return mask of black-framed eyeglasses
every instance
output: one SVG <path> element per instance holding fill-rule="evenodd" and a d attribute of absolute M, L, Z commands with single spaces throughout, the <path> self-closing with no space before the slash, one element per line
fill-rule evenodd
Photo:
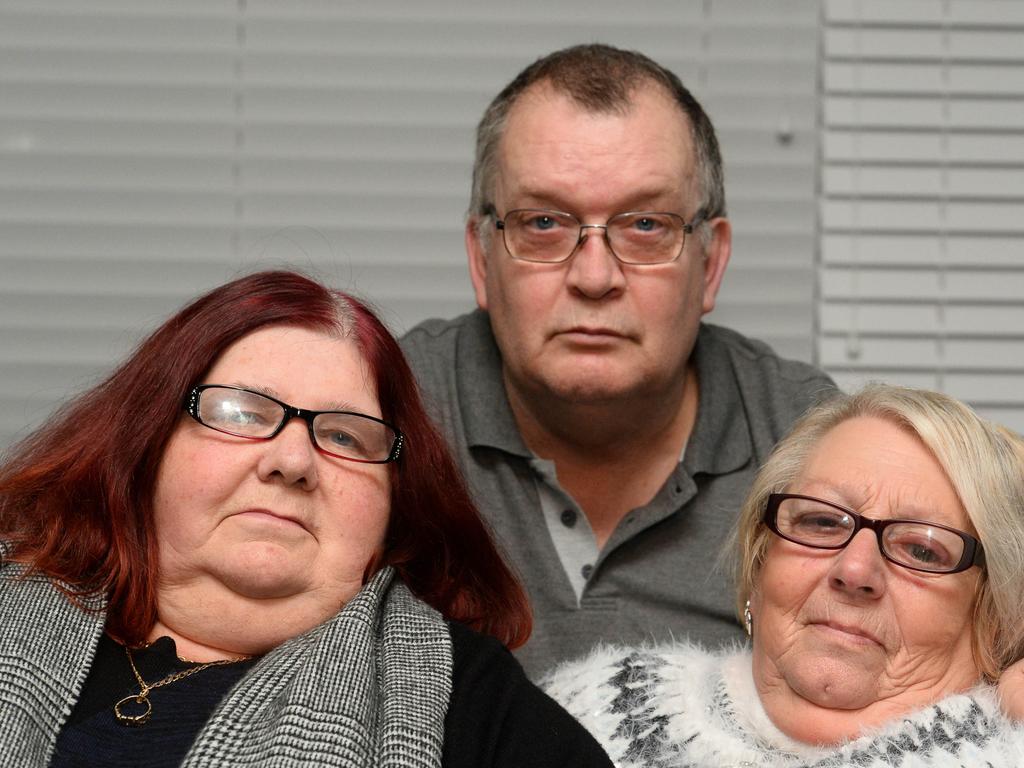
<path fill-rule="evenodd" d="M 343 411 L 316 411 L 297 408 L 267 395 L 242 388 L 224 385 L 206 384 L 194 387 L 187 396 L 185 406 L 187 413 L 200 424 L 216 431 L 248 439 L 269 440 L 279 434 L 291 419 L 298 418 L 306 422 L 312 444 L 323 453 L 342 459 L 364 463 L 387 463 L 398 459 L 403 443 L 403 435 L 397 428 L 378 418 L 355 412 Z"/>
<path fill-rule="evenodd" d="M 620 213 L 613 216 L 604 224 L 583 224 L 574 214 L 546 209 L 513 209 L 500 219 L 492 205 L 486 212 L 495 218 L 495 227 L 502 232 L 505 249 L 512 258 L 523 261 L 552 264 L 567 261 L 588 236 L 587 230 L 601 230 L 611 252 L 620 263 L 632 265 L 650 265 L 674 262 L 682 254 L 687 237 L 704 219 L 700 213 L 688 222 L 675 213 L 645 211 Z"/>
<path fill-rule="evenodd" d="M 844 548 L 860 530 L 867 528 L 875 532 L 881 554 L 889 561 L 912 570 L 940 574 L 950 574 L 964 571 L 975 565 L 984 566 L 984 555 L 981 543 L 974 537 L 960 530 L 928 521 L 905 519 L 874 520 L 838 504 L 815 497 L 798 494 L 770 494 L 763 519 L 767 527 L 778 536 L 795 543 L 813 548 L 835 550 Z"/>

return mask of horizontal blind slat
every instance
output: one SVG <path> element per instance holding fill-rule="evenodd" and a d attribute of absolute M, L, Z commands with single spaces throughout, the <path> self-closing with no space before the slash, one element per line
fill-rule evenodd
<path fill-rule="evenodd" d="M 451 316 L 474 306 L 461 242 L 476 121 L 499 87 L 537 56 L 575 42 L 602 40 L 643 51 L 678 73 L 705 105 L 718 128 L 726 161 L 730 211 L 736 233 L 732 263 L 712 320 L 746 330 L 805 360 L 813 357 L 815 163 L 818 156 L 817 46 L 820 11 L 814 0 L 784 0 L 767 6 L 733 0 L 693 3 L 653 0 L 638 11 L 613 0 L 553 4 L 542 0 L 490 7 L 464 0 L 363 4 L 313 0 L 8 0 L 0 10 L 0 363 L 0 411 L 19 420 L 0 420 L 0 446 L 57 400 L 109 367 L 141 334 L 190 297 L 250 269 L 291 265 L 310 270 L 333 284 L 370 296 L 398 331 L 428 316 Z M 764 283 L 780 285 L 771 297 L 764 296 Z"/>
<path fill-rule="evenodd" d="M 853 386 L 873 378 L 945 390 L 1014 428 L 1024 428 L 1024 200 L 1024 4 L 1007 2 L 831 0 L 825 4 L 824 57 L 823 151 L 817 352 L 823 364 L 842 386 Z"/>

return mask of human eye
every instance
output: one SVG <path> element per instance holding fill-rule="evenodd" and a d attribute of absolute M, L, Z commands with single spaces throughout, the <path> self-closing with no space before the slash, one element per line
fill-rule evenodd
<path fill-rule="evenodd" d="M 533 261 L 556 261 L 568 257 L 579 232 L 578 225 L 572 217 L 553 211 L 524 209 L 510 212 L 506 224 L 506 245 L 515 257 Z"/>
<path fill-rule="evenodd" d="M 935 570 L 940 571 L 952 568 L 959 562 L 963 547 L 962 539 L 943 530 L 922 526 L 897 525 L 886 530 L 885 543 L 886 551 L 900 562 L 927 570 Z"/>
<path fill-rule="evenodd" d="M 520 226 L 532 234 L 550 233 L 559 231 L 565 227 L 564 217 L 558 216 L 552 212 L 538 211 L 528 211 L 523 213 L 519 221 Z"/>
<path fill-rule="evenodd" d="M 808 500 L 789 499 L 780 516 L 780 523 L 788 534 L 802 540 L 827 543 L 845 539 L 854 526 L 852 517 L 843 511 L 824 504 Z"/>
<path fill-rule="evenodd" d="M 266 414 L 256 410 L 248 409 L 232 404 L 225 404 L 218 413 L 218 417 L 220 421 L 238 426 L 248 426 L 264 424 L 267 422 Z"/>
<path fill-rule="evenodd" d="M 360 441 L 357 436 L 343 429 L 318 429 L 316 434 L 319 441 L 323 442 L 332 447 L 350 449 L 358 448 Z"/>
<path fill-rule="evenodd" d="M 329 414 L 321 414 L 315 422 L 315 434 L 318 440 L 324 443 L 326 448 L 331 446 L 349 448 L 360 445 L 361 441 L 359 436 L 351 423 L 339 415 Z"/>
<path fill-rule="evenodd" d="M 912 543 L 905 546 L 906 553 L 917 561 L 927 564 L 941 564 L 947 559 L 943 557 L 943 553 L 936 548 L 928 546 L 924 544 L 914 544 Z"/>
<path fill-rule="evenodd" d="M 674 233 L 673 220 L 668 216 L 663 214 L 643 212 L 644 213 L 628 214 L 623 216 L 614 222 L 614 228 L 619 234 L 635 239 L 654 240 L 671 237 Z"/>
<path fill-rule="evenodd" d="M 801 513 L 792 520 L 792 524 L 795 528 L 809 531 L 824 532 L 830 532 L 840 528 L 845 529 L 850 528 L 848 516 L 832 510 L 820 510 Z"/>
<path fill-rule="evenodd" d="M 664 221 L 658 217 L 650 215 L 643 215 L 635 218 L 631 227 L 640 233 L 647 234 L 656 234 L 666 226 Z"/>
<path fill-rule="evenodd" d="M 352 414 L 336 413 L 324 413 L 319 415 L 314 423 L 314 432 L 317 443 L 326 451 L 357 459 L 376 459 L 375 447 L 374 424 L 370 419 Z"/>
<path fill-rule="evenodd" d="M 238 433 L 242 435 L 258 435 L 264 432 L 273 430 L 280 418 L 279 409 L 274 403 L 254 393 L 210 390 L 201 402 L 200 415 L 203 423 L 215 428 Z"/>

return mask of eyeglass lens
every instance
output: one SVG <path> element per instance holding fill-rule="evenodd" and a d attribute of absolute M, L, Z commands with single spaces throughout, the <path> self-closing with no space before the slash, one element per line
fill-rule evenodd
<path fill-rule="evenodd" d="M 901 522 L 886 526 L 882 533 L 881 546 L 884 553 L 895 562 L 916 569 L 944 573 L 957 567 L 964 553 L 965 541 L 953 531 L 919 522 Z M 776 515 L 776 526 L 784 536 L 798 543 L 813 547 L 838 548 L 848 543 L 854 534 L 856 521 L 848 512 L 818 500 L 798 498 L 786 498 L 779 505 Z"/>
<path fill-rule="evenodd" d="M 270 438 L 281 427 L 286 415 L 285 409 L 277 402 L 257 393 L 229 388 L 211 387 L 201 391 L 197 412 L 200 421 L 206 426 L 225 433 L 251 438 Z M 383 461 L 389 457 L 396 438 L 395 433 L 385 424 L 363 415 L 340 412 L 322 412 L 313 418 L 312 433 L 317 446 L 332 455 L 363 461 Z"/>
<path fill-rule="evenodd" d="M 609 246 L 617 258 L 626 263 L 649 264 L 673 261 L 679 256 L 685 243 L 686 225 L 682 218 L 668 213 L 640 212 L 619 214 L 611 218 L 605 225 L 592 227 L 605 230 Z M 559 212 L 542 210 L 512 210 L 504 218 L 504 234 L 506 247 L 513 257 L 524 260 L 543 262 L 560 262 L 572 255 L 581 237 L 586 237 L 591 226 L 584 226 L 573 216 Z"/>

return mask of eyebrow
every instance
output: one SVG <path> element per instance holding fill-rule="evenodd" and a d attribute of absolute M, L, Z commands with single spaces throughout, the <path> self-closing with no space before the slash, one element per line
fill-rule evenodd
<path fill-rule="evenodd" d="M 833 482 L 809 478 L 796 483 L 801 490 L 807 490 L 808 495 L 822 494 L 828 496 L 830 500 L 834 500 L 838 503 L 848 506 L 856 506 L 855 500 L 865 494 L 856 492 L 850 484 Z"/>
<path fill-rule="evenodd" d="M 230 385 L 268 396 L 278 400 L 285 400 L 273 387 L 262 385 L 251 384 L 243 381 L 235 380 Z M 302 408 L 302 410 L 333 411 L 343 411 L 359 413 L 363 413 L 363 411 L 355 407 L 350 403 L 345 401 L 328 401 L 323 408 L 313 409 Z"/>
<path fill-rule="evenodd" d="M 643 210 L 660 210 L 673 211 L 678 208 L 681 212 L 689 202 L 679 198 L 675 190 L 660 189 L 638 190 L 624 199 L 627 201 L 616 209 L 615 213 Z M 549 191 L 545 192 L 523 188 L 511 196 L 519 202 L 509 208 L 540 208 L 567 212 L 579 217 L 578 209 L 571 205 L 561 194 Z M 672 201 L 670 208 L 663 207 Z"/>
<path fill-rule="evenodd" d="M 856 501 L 864 498 L 865 491 L 856 491 L 852 484 L 844 483 L 836 484 L 819 480 L 812 479 L 805 481 L 805 486 L 812 490 L 803 492 L 813 496 L 821 495 L 826 500 L 852 509 L 862 515 L 863 501 Z M 894 515 L 895 519 L 918 519 L 958 528 L 963 528 L 959 521 L 946 519 L 950 517 L 936 506 L 908 502 L 900 500 L 898 509 Z"/>

